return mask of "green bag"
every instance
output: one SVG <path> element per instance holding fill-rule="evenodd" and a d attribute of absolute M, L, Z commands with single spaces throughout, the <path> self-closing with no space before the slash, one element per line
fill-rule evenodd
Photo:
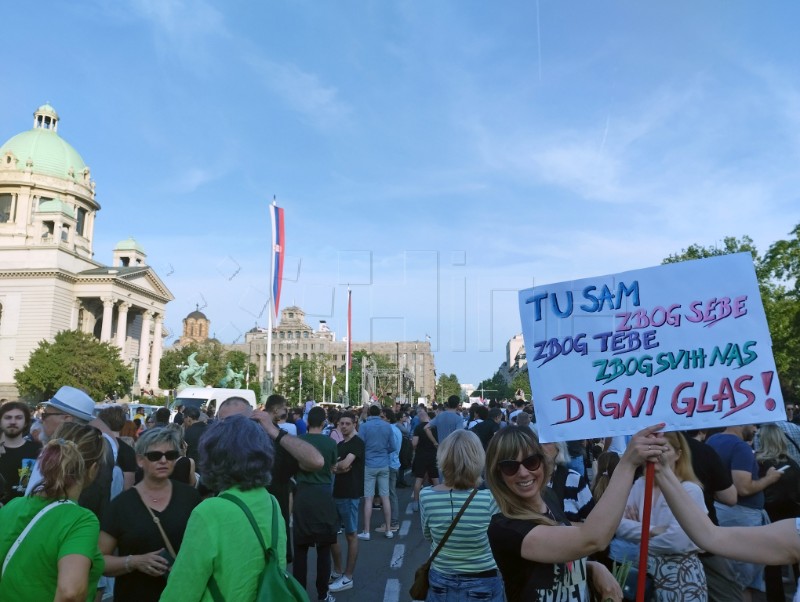
<path fill-rule="evenodd" d="M 274 551 L 277 547 L 278 518 L 280 511 L 275 498 L 265 492 L 270 497 L 272 504 L 272 546 L 267 549 L 260 530 L 252 513 L 245 503 L 238 498 L 224 493 L 218 496 L 234 503 L 240 507 L 247 517 L 256 535 L 263 550 L 265 558 L 265 567 L 260 576 L 259 584 L 254 602 L 309 602 L 307 592 L 295 578 L 281 569 Z M 215 602 L 226 602 L 216 581 L 212 575 L 207 587 Z"/>

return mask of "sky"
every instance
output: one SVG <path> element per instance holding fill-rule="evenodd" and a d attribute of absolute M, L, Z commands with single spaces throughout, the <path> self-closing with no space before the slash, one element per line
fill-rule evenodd
<path fill-rule="evenodd" d="M 511 1 L 496 3 L 462 0 L 414 1 L 77 0 L 69 3 L 44 0 L 33 5 L 12 2 L 3 9 L 5 59 L 0 62 L 0 140 L 31 128 L 34 108 L 49 101 L 60 114 L 59 134 L 77 149 L 91 169 L 101 207 L 95 227 L 95 259 L 109 264 L 115 243 L 132 235 L 145 249 L 150 263 L 175 296 L 165 319 L 173 342 L 185 316 L 197 306 L 211 319 L 211 330 L 222 343 L 241 342 L 247 329 L 267 324 L 270 240 L 268 205 L 274 198 L 285 210 L 287 252 L 281 306 L 301 305 L 311 327 L 326 319 L 339 338 L 346 334 L 347 287 L 353 290 L 353 340 L 431 340 L 438 373 L 455 373 L 463 384 L 489 378 L 504 360 L 506 341 L 521 330 L 516 290 L 533 286 L 651 266 L 694 243 L 713 246 L 727 236 L 751 236 L 762 252 L 800 223 L 800 40 L 796 33 L 800 5 L 787 1 L 762 5 L 738 1 L 614 2 Z"/>

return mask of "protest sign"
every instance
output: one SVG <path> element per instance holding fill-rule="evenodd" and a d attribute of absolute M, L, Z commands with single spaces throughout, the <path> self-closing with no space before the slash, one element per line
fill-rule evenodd
<path fill-rule="evenodd" d="M 520 313 L 537 423 L 542 441 L 569 440 L 630 434 L 655 423 L 665 422 L 669 431 L 785 420 L 785 412 L 771 348 L 771 340 L 750 254 L 742 253 L 667 265 L 523 290 L 519 294 Z"/>

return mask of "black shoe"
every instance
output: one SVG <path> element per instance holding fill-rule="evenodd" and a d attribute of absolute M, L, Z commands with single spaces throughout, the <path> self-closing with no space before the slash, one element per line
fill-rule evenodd
<path fill-rule="evenodd" d="M 407 488 L 410 486 L 406 483 L 401 481 L 396 483 L 396 488 Z"/>

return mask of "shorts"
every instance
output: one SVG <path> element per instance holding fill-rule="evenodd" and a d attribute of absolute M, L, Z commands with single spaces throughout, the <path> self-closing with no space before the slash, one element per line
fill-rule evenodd
<path fill-rule="evenodd" d="M 364 496 L 371 498 L 375 496 L 375 488 L 377 483 L 379 496 L 389 496 L 389 466 L 385 467 L 375 468 L 365 467 L 364 492 Z"/>
<path fill-rule="evenodd" d="M 339 518 L 344 528 L 345 534 L 357 533 L 358 523 L 358 519 L 360 499 L 342 498 L 334 498 Z"/>
<path fill-rule="evenodd" d="M 436 457 L 433 453 L 429 455 L 415 456 L 412 466 L 412 472 L 415 478 L 424 479 L 427 475 L 430 479 L 439 478 Z"/>

